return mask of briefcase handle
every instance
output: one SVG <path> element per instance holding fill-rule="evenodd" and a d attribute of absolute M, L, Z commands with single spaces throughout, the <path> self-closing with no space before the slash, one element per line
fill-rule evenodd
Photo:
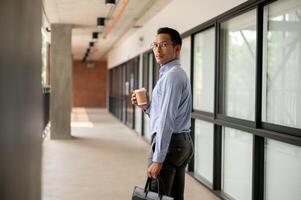
<path fill-rule="evenodd" d="M 151 191 L 151 184 L 152 178 L 148 177 L 146 183 L 144 190 L 145 195 L 145 199 L 146 198 L 149 191 Z M 155 179 L 157 180 L 158 188 L 158 199 L 159 199 L 161 200 L 163 195 L 163 194 L 160 193 L 161 189 L 160 191 L 160 178 L 157 178 L 159 179 Z M 162 185 L 164 192 L 165 190 L 164 185 L 163 185 Z M 163 181 L 162 183 L 163 184 Z"/>

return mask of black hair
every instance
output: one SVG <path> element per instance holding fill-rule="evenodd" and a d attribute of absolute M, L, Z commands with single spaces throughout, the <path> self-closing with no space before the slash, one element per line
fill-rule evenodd
<path fill-rule="evenodd" d="M 167 27 L 162 27 L 157 30 L 157 34 L 169 34 L 173 43 L 173 45 L 182 45 L 182 39 L 178 31 L 174 29 Z"/>

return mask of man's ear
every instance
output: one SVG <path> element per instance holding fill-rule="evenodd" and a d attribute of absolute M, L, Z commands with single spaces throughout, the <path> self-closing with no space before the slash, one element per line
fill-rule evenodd
<path fill-rule="evenodd" d="M 180 54 L 181 49 L 181 45 L 176 45 L 175 48 L 177 56 L 181 55 Z"/>

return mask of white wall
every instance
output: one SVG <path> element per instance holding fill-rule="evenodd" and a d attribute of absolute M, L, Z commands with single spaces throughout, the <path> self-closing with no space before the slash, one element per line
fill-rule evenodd
<path fill-rule="evenodd" d="M 245 2 L 246 0 L 200 0 L 174 0 L 169 4 L 156 15 L 151 19 L 141 28 L 135 32 L 125 40 L 118 44 L 109 52 L 108 57 L 108 68 L 114 67 L 132 58 L 145 51 L 150 49 L 150 43 L 152 42 L 158 28 L 165 26 L 171 27 L 177 29 L 181 34 L 211 19 L 240 4 Z M 138 38 L 143 38 L 142 43 Z"/>

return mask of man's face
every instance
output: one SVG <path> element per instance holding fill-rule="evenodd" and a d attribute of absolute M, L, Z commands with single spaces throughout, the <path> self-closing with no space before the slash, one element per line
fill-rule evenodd
<path fill-rule="evenodd" d="M 153 50 L 157 63 L 161 66 L 177 58 L 180 52 L 181 47 L 180 45 L 176 45 L 174 46 L 171 40 L 171 38 L 169 34 L 160 34 L 156 35 L 153 45 L 154 46 Z"/>

